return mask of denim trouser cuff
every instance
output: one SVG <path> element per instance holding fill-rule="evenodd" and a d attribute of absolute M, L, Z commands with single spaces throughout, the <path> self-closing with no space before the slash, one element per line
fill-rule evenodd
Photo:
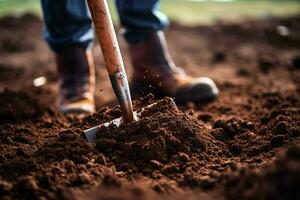
<path fill-rule="evenodd" d="M 53 51 L 59 52 L 66 48 L 76 45 L 85 48 L 91 47 L 94 39 L 94 35 L 91 17 L 86 2 L 83 0 L 41 0 L 42 4 L 45 25 L 43 33 L 44 37 Z M 158 0 L 116 0 L 117 9 L 120 17 L 120 21 L 124 31 L 124 37 L 128 43 L 139 43 L 145 41 L 151 33 L 162 30 L 168 26 L 168 18 L 158 10 Z"/>

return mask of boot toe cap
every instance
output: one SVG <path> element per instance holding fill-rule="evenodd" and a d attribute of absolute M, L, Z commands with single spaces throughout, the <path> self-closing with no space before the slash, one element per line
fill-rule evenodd
<path fill-rule="evenodd" d="M 94 112 L 95 112 L 95 106 L 93 102 L 88 99 L 83 99 L 76 101 L 72 102 L 68 102 L 64 103 L 59 106 L 60 111 L 64 113 L 65 114 L 69 114 L 73 113 L 80 114 L 90 114 Z"/>
<path fill-rule="evenodd" d="M 219 94 L 219 90 L 216 85 L 214 81 L 212 79 L 204 77 L 200 77 L 195 79 L 189 83 L 179 88 L 174 96 L 177 101 L 202 101 L 211 100 L 217 98 Z"/>

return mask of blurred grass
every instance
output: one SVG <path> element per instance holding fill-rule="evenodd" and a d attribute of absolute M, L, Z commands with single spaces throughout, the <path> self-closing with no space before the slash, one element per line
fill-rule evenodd
<path fill-rule="evenodd" d="M 300 1 L 288 1 L 280 0 L 282 1 L 260 0 L 249 0 L 229 2 L 197 2 L 177 0 L 165 0 L 161 5 L 162 10 L 165 10 L 168 15 L 171 19 L 190 24 L 201 23 L 205 24 L 210 23 L 221 20 L 224 21 L 240 21 L 246 18 L 262 18 L 276 16 L 287 16 L 295 14 L 300 14 Z"/>
<path fill-rule="evenodd" d="M 231 2 L 217 2 L 213 1 L 193 0 L 162 0 L 161 8 L 171 19 L 187 24 L 209 24 L 219 20 L 226 21 L 240 21 L 246 18 L 259 18 L 277 16 L 287 16 L 300 13 L 300 1 L 278 0 L 239 0 Z M 40 0 L 0 0 L 0 16 L 9 15 L 21 15 L 27 12 L 33 13 L 41 16 L 40 4 Z M 113 1 L 110 1 L 110 6 L 114 20 L 117 20 L 117 16 L 115 8 L 112 4 Z"/>
<path fill-rule="evenodd" d="M 33 13 L 36 14 L 40 14 L 40 1 L 38 0 L 0 0 L 0 16 L 7 15 L 21 15 L 27 12 Z"/>

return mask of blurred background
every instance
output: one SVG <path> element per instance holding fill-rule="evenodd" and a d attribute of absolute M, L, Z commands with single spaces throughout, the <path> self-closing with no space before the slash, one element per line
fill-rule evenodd
<path fill-rule="evenodd" d="M 277 16 L 286 16 L 300 13 L 300 0 L 162 0 L 161 9 L 172 19 L 189 25 L 200 24 L 210 24 L 217 21 L 226 21 L 235 22 L 247 19 L 248 18 L 265 18 Z M 38 14 L 36 15 L 41 15 L 40 4 L 40 0 L 0 0 L 0 16 L 12 14 L 15 15 L 21 15 L 28 12 Z M 113 2 L 109 0 L 114 19 L 117 19 Z"/>

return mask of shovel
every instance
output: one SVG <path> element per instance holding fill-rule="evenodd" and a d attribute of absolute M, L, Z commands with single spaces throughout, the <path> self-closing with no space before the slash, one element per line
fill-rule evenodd
<path fill-rule="evenodd" d="M 134 112 L 133 113 L 133 109 L 129 86 L 120 50 L 116 36 L 111 17 L 106 0 L 88 0 L 88 4 L 91 14 L 95 29 L 96 34 L 99 40 L 100 45 L 113 90 L 114 90 L 116 96 L 121 108 L 122 112 L 122 117 L 86 130 L 84 132 L 86 139 L 90 142 L 95 143 L 97 138 L 96 139 L 96 134 L 98 129 L 103 126 L 107 127 L 113 124 L 116 126 L 120 126 L 123 123 L 129 123 L 139 119 L 143 114 L 146 110 L 153 109 L 156 105 L 155 103 L 147 106 L 138 111 Z M 167 101 L 173 109 L 178 110 L 175 103 L 171 98 Z"/>

